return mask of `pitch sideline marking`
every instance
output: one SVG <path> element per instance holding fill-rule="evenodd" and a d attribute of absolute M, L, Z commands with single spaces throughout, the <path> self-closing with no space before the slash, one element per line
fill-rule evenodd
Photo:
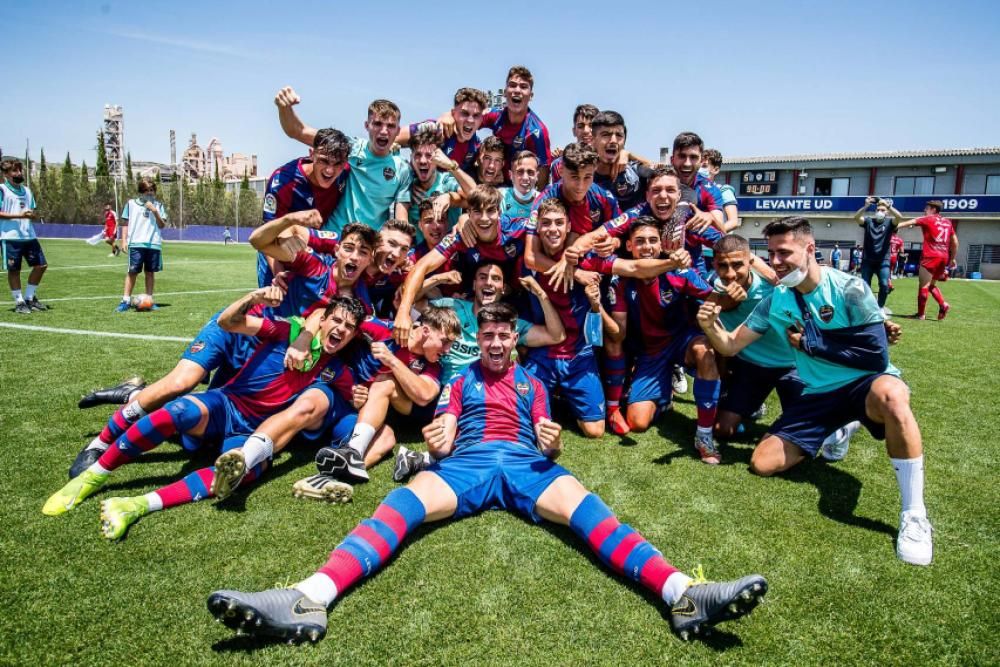
<path fill-rule="evenodd" d="M 189 342 L 191 338 L 142 334 L 135 334 L 116 332 L 108 332 L 73 329 L 67 329 L 23 324 L 4 322 L 0 322 L 0 327 L 5 328 L 51 333 L 105 337 L 176 342 Z"/>
<path fill-rule="evenodd" d="M 154 296 L 169 296 L 184 295 L 221 293 L 237 291 L 248 292 L 255 288 L 226 288 L 224 289 L 184 291 L 164 292 L 157 292 Z M 121 300 L 122 295 L 95 296 L 64 297 L 45 299 L 44 303 L 89 300 Z M 11 301 L 9 302 L 2 302 L 3 304 L 13 306 L 15 302 Z"/>
<path fill-rule="evenodd" d="M 128 268 L 127 263 L 120 262 L 107 264 L 56 266 L 48 266 L 47 272 L 55 271 L 106 268 L 113 267 L 124 268 Z M 231 260 L 176 260 L 169 262 L 169 266 L 192 264 L 219 264 L 246 263 L 245 259 L 236 260 L 236 258 Z"/>

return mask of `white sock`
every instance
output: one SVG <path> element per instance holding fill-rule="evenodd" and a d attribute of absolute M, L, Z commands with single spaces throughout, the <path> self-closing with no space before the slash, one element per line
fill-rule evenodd
<path fill-rule="evenodd" d="M 912 513 L 918 516 L 926 517 L 926 509 L 923 498 L 924 482 L 924 476 L 923 455 L 912 459 L 890 459 L 895 471 L 901 495 L 902 513 Z"/>
<path fill-rule="evenodd" d="M 28 283 L 24 291 L 24 297 L 25 301 L 31 301 L 34 297 L 38 286 Z"/>
<path fill-rule="evenodd" d="M 353 431 L 350 439 L 347 446 L 363 457 L 375 434 L 375 429 L 370 424 L 358 421 Z"/>
<path fill-rule="evenodd" d="M 422 453 L 423 460 L 425 464 L 426 465 L 430 465 L 433 461 L 432 456 L 431 458 L 430 453 L 426 451 Z"/>
<path fill-rule="evenodd" d="M 705 437 L 711 437 L 713 433 L 713 427 L 705 427 L 697 426 L 696 429 L 697 435 Z"/>
<path fill-rule="evenodd" d="M 329 606 L 336 599 L 338 592 L 332 579 L 324 573 L 317 572 L 301 582 L 292 587 L 301 592 L 313 601 Z"/>
<path fill-rule="evenodd" d="M 135 389 L 134 391 L 130 392 L 130 393 L 127 399 L 126 403 L 130 403 L 135 401 L 137 396 L 143 390 L 141 389 Z"/>
<path fill-rule="evenodd" d="M 149 511 L 152 512 L 163 510 L 163 501 L 160 495 L 156 491 L 145 494 L 144 497 L 148 503 Z"/>
<path fill-rule="evenodd" d="M 264 434 L 258 433 L 253 433 L 246 441 L 242 447 L 245 460 L 246 469 L 249 470 L 264 461 L 272 457 L 273 453 L 273 442 L 271 438 Z"/>
<path fill-rule="evenodd" d="M 122 302 L 127 303 L 131 302 L 131 296 L 128 294 L 124 294 L 122 298 Z"/>
<path fill-rule="evenodd" d="M 664 584 L 661 593 L 662 599 L 669 605 L 675 604 L 681 597 L 692 580 L 692 578 L 683 573 L 678 571 L 670 575 Z"/>
<path fill-rule="evenodd" d="M 102 451 L 106 451 L 111 445 L 102 441 L 99 437 L 95 437 L 88 445 L 86 448 L 87 450 L 96 449 Z"/>
<path fill-rule="evenodd" d="M 24 300 L 22 295 L 22 291 L 19 289 L 11 291 L 13 300 L 16 302 L 20 302 Z"/>
<path fill-rule="evenodd" d="M 99 462 L 94 462 L 88 469 L 88 471 L 96 474 L 105 476 L 110 474 L 110 471 L 102 466 Z"/>
<path fill-rule="evenodd" d="M 130 424 L 135 422 L 148 414 L 137 401 L 132 401 L 125 406 L 122 410 L 122 415 Z"/>

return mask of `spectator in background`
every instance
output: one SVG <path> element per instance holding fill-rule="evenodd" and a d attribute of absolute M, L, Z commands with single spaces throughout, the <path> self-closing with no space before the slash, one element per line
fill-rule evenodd
<path fill-rule="evenodd" d="M 903 216 L 886 200 L 867 197 L 864 206 L 856 212 L 854 218 L 864 231 L 864 244 L 860 269 L 862 280 L 870 286 L 870 281 L 873 275 L 877 276 L 878 284 L 878 306 L 884 308 L 890 289 L 890 240 Z M 871 206 L 875 207 L 875 216 L 865 216 L 863 212 Z"/>
<path fill-rule="evenodd" d="M 840 252 L 839 244 L 835 244 L 830 256 L 830 265 L 834 268 L 839 270 L 841 265 L 841 250 Z"/>
<path fill-rule="evenodd" d="M 849 271 L 854 274 L 857 274 L 860 270 L 862 259 L 862 249 L 860 245 L 856 245 L 851 251 Z"/>
<path fill-rule="evenodd" d="M 229 226 L 225 226 L 223 232 L 223 239 L 224 245 L 228 245 L 229 243 L 234 242 L 231 233 Z"/>

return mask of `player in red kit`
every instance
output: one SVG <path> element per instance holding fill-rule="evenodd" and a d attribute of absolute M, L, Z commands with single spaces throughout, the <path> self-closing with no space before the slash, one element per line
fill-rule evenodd
<path fill-rule="evenodd" d="M 898 229 L 916 225 L 920 227 L 924 238 L 919 273 L 918 308 L 915 317 L 921 320 L 925 319 L 925 312 L 928 296 L 932 296 L 939 305 L 938 320 L 944 319 L 950 309 L 950 305 L 944 300 L 936 281 L 947 280 L 949 270 L 954 270 L 959 243 L 952 221 L 940 215 L 943 205 L 938 199 L 926 203 L 923 217 L 901 222 Z"/>

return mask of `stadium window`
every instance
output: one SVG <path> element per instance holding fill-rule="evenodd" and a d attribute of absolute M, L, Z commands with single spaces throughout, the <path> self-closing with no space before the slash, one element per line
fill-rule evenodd
<path fill-rule="evenodd" d="M 986 178 L 986 183 L 985 194 L 1000 194 L 1000 175 L 988 175 Z"/>
<path fill-rule="evenodd" d="M 894 191 L 893 195 L 932 195 L 934 190 L 934 176 L 920 176 L 916 177 L 906 176 L 895 177 Z"/>
<path fill-rule="evenodd" d="M 847 196 L 849 192 L 850 177 L 842 177 L 840 178 L 816 178 L 814 182 L 814 196 Z"/>

